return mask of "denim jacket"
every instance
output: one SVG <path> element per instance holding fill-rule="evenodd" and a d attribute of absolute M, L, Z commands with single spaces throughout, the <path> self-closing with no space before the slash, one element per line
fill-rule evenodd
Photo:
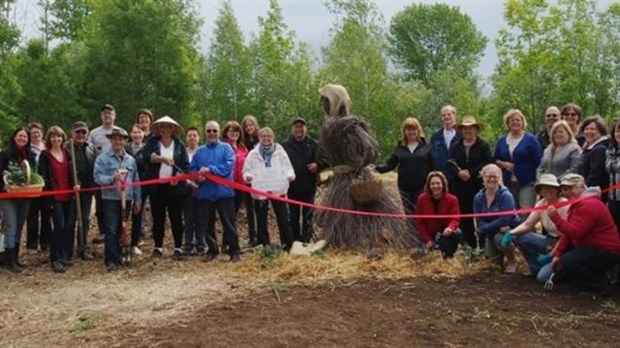
<path fill-rule="evenodd" d="M 109 152 L 99 155 L 95 161 L 94 172 L 94 178 L 96 183 L 101 186 L 108 186 L 114 184 L 115 188 L 109 189 L 102 189 L 102 199 L 107 200 L 121 200 L 121 196 L 120 183 L 113 183 L 113 177 L 117 170 L 122 169 L 128 170 L 126 184 L 129 184 L 140 181 L 136 162 L 134 158 L 123 151 L 123 156 L 119 157 L 111 150 Z M 132 201 L 136 204 L 141 204 L 141 193 L 140 186 L 127 186 L 127 200 Z"/>

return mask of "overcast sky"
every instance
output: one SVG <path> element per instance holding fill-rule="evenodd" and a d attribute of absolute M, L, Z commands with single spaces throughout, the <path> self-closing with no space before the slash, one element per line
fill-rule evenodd
<path fill-rule="evenodd" d="M 280 0 L 286 23 L 295 33 L 298 40 L 303 40 L 309 44 L 314 53 L 318 55 L 320 47 L 327 44 L 330 38 L 329 29 L 333 25 L 334 18 L 327 10 L 320 0 Z M 485 54 L 479 66 L 479 72 L 484 76 L 488 76 L 493 72 L 497 59 L 494 43 L 497 33 L 505 24 L 503 17 L 503 9 L 504 1 L 486 0 L 462 0 L 458 1 L 439 1 L 447 4 L 459 6 L 463 13 L 470 15 L 477 27 L 489 40 Z M 246 40 L 258 32 L 258 16 L 264 16 L 268 9 L 268 0 L 232 0 L 236 17 L 246 36 Z M 37 18 L 41 16 L 41 11 L 36 7 L 37 0 L 17 0 L 17 10 L 14 17 L 25 37 L 40 35 L 37 29 L 38 23 Z M 203 54 L 207 52 L 214 27 L 214 21 L 218 13 L 220 2 L 215 0 L 196 1 L 199 13 L 204 19 L 204 24 L 201 31 L 200 49 Z M 385 26 L 389 25 L 390 20 L 394 14 L 401 10 L 413 1 L 391 0 L 376 0 L 376 4 L 384 17 Z"/>

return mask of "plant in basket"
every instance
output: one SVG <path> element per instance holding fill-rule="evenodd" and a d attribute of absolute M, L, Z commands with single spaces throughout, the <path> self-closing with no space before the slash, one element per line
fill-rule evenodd
<path fill-rule="evenodd" d="M 44 183 L 43 179 L 36 171 L 32 171 L 28 161 L 23 161 L 20 165 L 14 162 L 10 162 L 7 169 L 3 173 L 3 179 L 6 185 L 6 188 L 8 192 L 16 191 L 39 192 L 43 189 Z"/>

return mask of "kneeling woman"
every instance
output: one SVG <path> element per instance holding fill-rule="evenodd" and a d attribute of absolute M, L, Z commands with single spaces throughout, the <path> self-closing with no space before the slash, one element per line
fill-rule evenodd
<path fill-rule="evenodd" d="M 457 197 L 449 193 L 447 180 L 444 174 L 439 171 L 433 171 L 428 174 L 424 188 L 424 192 L 418 197 L 416 205 L 418 216 L 429 215 L 452 215 L 451 217 L 445 218 L 429 218 L 417 217 L 417 226 L 422 240 L 428 249 L 432 248 L 436 241 L 444 258 L 452 258 L 462 238 L 462 232 L 458 229 L 459 223 L 459 203 Z"/>
<path fill-rule="evenodd" d="M 485 238 L 485 250 L 488 258 L 493 258 L 498 257 L 499 261 L 503 261 L 503 257 L 499 258 L 502 253 L 506 258 L 506 262 L 504 270 L 507 274 L 516 272 L 515 250 L 513 244 L 503 249 L 500 245 L 504 233 L 519 225 L 520 219 L 517 214 L 513 213 L 508 215 L 487 215 L 476 218 L 477 228 L 477 232 L 480 238 Z M 474 213 L 494 213 L 515 210 L 515 201 L 508 188 L 503 185 L 502 172 L 500 168 L 494 164 L 489 164 L 482 168 L 481 173 L 483 180 L 483 188 L 478 192 L 474 198 Z"/>
<path fill-rule="evenodd" d="M 533 211 L 523 223 L 504 235 L 500 247 L 507 248 L 516 236 L 518 245 L 529 267 L 531 274 L 539 276 L 543 283 L 547 280 L 551 272 L 550 266 L 541 272 L 541 266 L 538 259 L 540 255 L 546 254 L 548 246 L 554 246 L 559 238 L 561 233 L 552 221 L 546 211 Z M 535 192 L 543 198 L 536 203 L 535 207 L 538 208 L 566 201 L 566 198 L 560 197 L 560 186 L 556 176 L 552 174 L 542 174 L 535 186 Z M 535 226 L 539 221 L 548 235 L 539 234 L 535 232 Z M 557 210 L 562 218 L 566 218 L 568 214 L 568 206 L 563 206 Z"/>

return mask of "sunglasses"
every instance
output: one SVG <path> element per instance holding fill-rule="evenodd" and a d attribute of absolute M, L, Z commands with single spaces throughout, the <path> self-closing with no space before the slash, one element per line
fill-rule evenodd
<path fill-rule="evenodd" d="M 207 128 L 206 133 L 216 133 L 219 131 L 215 129 L 208 129 Z"/>
<path fill-rule="evenodd" d="M 88 132 L 84 130 L 75 130 L 77 131 L 73 131 L 77 134 L 85 134 Z"/>

